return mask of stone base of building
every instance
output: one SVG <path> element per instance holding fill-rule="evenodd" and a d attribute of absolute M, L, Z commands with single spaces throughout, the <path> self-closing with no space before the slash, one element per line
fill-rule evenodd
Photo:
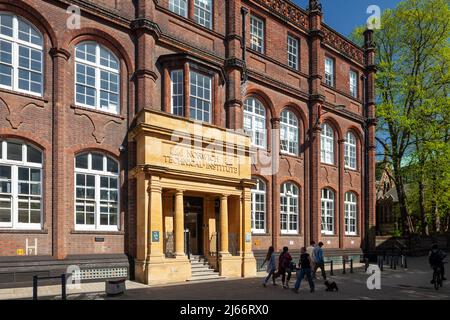
<path fill-rule="evenodd" d="M 88 282 L 103 281 L 107 279 L 124 278 L 129 278 L 132 273 L 128 257 L 123 254 L 109 254 L 104 255 L 77 255 L 69 256 L 63 260 L 58 260 L 50 256 L 32 256 L 0 257 L 0 288 L 28 287 L 32 285 L 34 275 L 44 277 L 55 276 L 59 276 L 64 273 L 71 273 L 78 267 L 84 276 L 82 282 Z M 42 281 L 40 285 L 60 284 L 60 279 Z"/>
<path fill-rule="evenodd" d="M 248 254 L 244 257 L 240 256 L 222 255 L 219 258 L 219 272 L 220 276 L 229 277 L 251 277 L 256 276 L 256 261 L 252 254 Z"/>
<path fill-rule="evenodd" d="M 152 257 L 146 261 L 136 261 L 135 272 L 135 277 L 136 281 L 149 285 L 166 284 L 186 281 L 191 278 L 191 265 L 187 257 L 168 258 L 162 257 Z"/>

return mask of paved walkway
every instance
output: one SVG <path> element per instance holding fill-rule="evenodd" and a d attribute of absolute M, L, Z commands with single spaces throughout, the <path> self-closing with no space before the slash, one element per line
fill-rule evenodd
<path fill-rule="evenodd" d="M 450 282 L 444 283 L 444 288 L 436 291 L 430 283 L 431 275 L 431 270 L 428 265 L 426 258 L 409 258 L 408 263 L 409 270 L 400 269 L 392 270 L 386 267 L 381 278 L 381 290 L 368 290 L 366 283 L 369 276 L 363 270 L 359 270 L 352 274 L 348 273 L 344 275 L 339 270 L 331 279 L 339 285 L 339 293 L 325 292 L 325 287 L 322 280 L 316 280 L 316 292 L 311 295 L 306 281 L 302 282 L 302 287 L 298 295 L 289 290 L 283 289 L 280 285 L 276 286 L 268 285 L 267 289 L 262 287 L 262 273 L 259 278 L 243 279 L 231 279 L 213 282 L 193 283 L 185 283 L 166 286 L 147 286 L 135 282 L 127 281 L 127 291 L 125 295 L 114 297 L 107 297 L 104 293 L 105 283 L 98 283 L 82 284 L 79 290 L 68 290 L 68 299 L 76 300 L 85 299 L 89 300 L 120 299 L 153 300 L 284 300 L 312 299 L 331 300 L 337 299 L 364 300 L 435 299 L 450 299 Z M 30 299 L 32 295 L 32 288 L 21 288 L 17 289 L 0 289 L 0 299 Z M 39 299 L 60 299 L 60 286 L 39 287 Z M 295 278 L 290 283 L 293 287 Z"/>

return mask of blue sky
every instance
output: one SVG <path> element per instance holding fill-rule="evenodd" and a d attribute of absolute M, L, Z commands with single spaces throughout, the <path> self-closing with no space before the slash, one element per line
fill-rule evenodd
<path fill-rule="evenodd" d="M 323 8 L 325 23 L 339 32 L 347 36 L 350 34 L 355 27 L 364 24 L 370 15 L 366 13 L 368 7 L 371 5 L 378 5 L 382 12 L 388 8 L 394 8 L 401 0 L 323 0 L 321 1 Z M 297 4 L 304 9 L 308 6 L 309 0 L 293 0 Z"/>

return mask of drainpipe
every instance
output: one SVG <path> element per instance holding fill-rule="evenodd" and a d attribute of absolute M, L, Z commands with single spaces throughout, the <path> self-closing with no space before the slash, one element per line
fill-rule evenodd
<path fill-rule="evenodd" d="M 246 17 L 248 13 L 248 9 L 244 7 L 241 7 L 242 23 L 242 35 L 241 40 L 242 58 L 244 66 L 243 65 L 243 70 L 241 78 L 243 84 L 244 83 L 248 80 L 248 78 L 246 64 Z"/>
<path fill-rule="evenodd" d="M 363 124 L 364 134 L 364 230 L 365 228 L 364 237 L 364 250 L 367 254 L 370 248 L 369 231 L 370 226 L 369 219 L 370 219 L 369 212 L 369 165 L 369 153 L 368 155 L 369 140 L 368 123 L 367 125 L 368 115 L 367 87 L 368 83 L 366 75 L 362 75 L 364 89 L 363 92 L 363 112 L 364 120 Z"/>

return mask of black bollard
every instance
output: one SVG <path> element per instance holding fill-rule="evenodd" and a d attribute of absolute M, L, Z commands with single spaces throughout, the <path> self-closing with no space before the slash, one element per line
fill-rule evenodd
<path fill-rule="evenodd" d="M 364 259 L 365 265 L 365 272 L 367 272 L 369 265 L 369 259 L 367 258 Z"/>
<path fill-rule="evenodd" d="M 353 259 L 350 259 L 350 273 L 353 273 Z"/>
<path fill-rule="evenodd" d="M 347 259 L 343 258 L 343 274 L 346 274 L 346 260 Z"/>
<path fill-rule="evenodd" d="M 394 261 L 392 255 L 390 258 L 390 268 L 393 269 L 394 265 L 393 266 Z"/>
<path fill-rule="evenodd" d="M 67 300 L 66 289 L 66 274 L 62 274 L 61 277 L 61 284 L 62 296 L 62 300 Z"/>
<path fill-rule="evenodd" d="M 394 260 L 394 270 L 396 270 L 397 269 L 398 257 L 397 255 Z"/>
<path fill-rule="evenodd" d="M 333 268 L 333 260 L 331 260 L 330 263 L 330 275 L 333 276 L 334 275 Z"/>
<path fill-rule="evenodd" d="M 37 300 L 38 298 L 38 276 L 34 275 L 33 278 L 33 300 Z"/>
<path fill-rule="evenodd" d="M 407 263 L 407 258 L 405 254 L 404 259 L 404 268 L 407 269 L 408 268 Z"/>

